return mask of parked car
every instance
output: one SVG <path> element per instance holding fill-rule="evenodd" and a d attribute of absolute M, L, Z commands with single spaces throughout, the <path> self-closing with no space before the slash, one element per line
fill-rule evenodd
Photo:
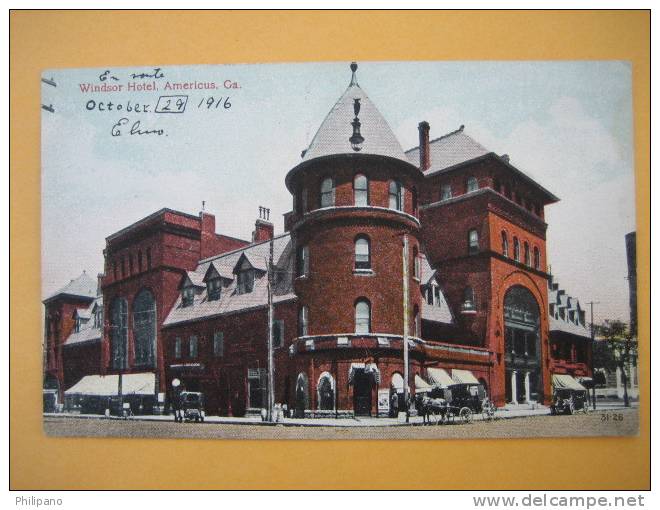
<path fill-rule="evenodd" d="M 181 393 L 181 401 L 183 412 L 183 418 L 187 421 L 203 422 L 205 418 L 204 401 L 204 397 L 203 393 L 197 392 L 189 392 L 185 391 Z"/>

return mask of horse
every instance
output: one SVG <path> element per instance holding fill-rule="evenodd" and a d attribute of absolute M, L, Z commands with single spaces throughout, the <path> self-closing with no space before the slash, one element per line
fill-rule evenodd
<path fill-rule="evenodd" d="M 421 414 L 423 419 L 423 424 L 432 424 L 431 416 L 440 418 L 436 418 L 436 424 L 444 422 L 447 415 L 448 408 L 446 400 L 441 398 L 431 398 L 423 394 L 416 394 L 416 406 L 418 410 L 418 414 Z"/>

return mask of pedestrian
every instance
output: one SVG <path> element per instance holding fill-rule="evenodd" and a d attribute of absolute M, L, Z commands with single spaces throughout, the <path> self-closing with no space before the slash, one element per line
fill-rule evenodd
<path fill-rule="evenodd" d="M 399 403 L 399 398 L 397 392 L 395 392 L 397 391 L 393 392 L 391 396 L 390 411 L 390 416 L 393 417 L 397 417 L 398 415 Z"/>

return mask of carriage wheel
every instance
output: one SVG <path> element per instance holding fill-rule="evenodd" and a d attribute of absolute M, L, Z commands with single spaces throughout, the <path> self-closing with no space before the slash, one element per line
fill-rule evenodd
<path fill-rule="evenodd" d="M 460 409 L 459 415 L 463 422 L 467 424 L 472 422 L 473 418 L 473 414 L 471 410 L 471 409 L 464 407 Z"/>

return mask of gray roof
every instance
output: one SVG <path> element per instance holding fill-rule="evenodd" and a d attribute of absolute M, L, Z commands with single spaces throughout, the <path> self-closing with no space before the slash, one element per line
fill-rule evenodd
<path fill-rule="evenodd" d="M 91 303 L 87 309 L 78 309 L 76 312 L 78 317 L 88 319 L 81 324 L 80 331 L 71 333 L 67 338 L 64 343 L 65 346 L 77 345 L 80 344 L 95 341 L 100 341 L 102 334 L 102 329 L 94 326 L 94 321 L 91 320 L 93 310 L 98 306 L 102 306 L 103 301 L 102 296 L 99 296 Z"/>
<path fill-rule="evenodd" d="M 97 280 L 91 277 L 85 271 L 78 277 L 74 279 L 44 300 L 44 302 L 51 300 L 61 295 L 66 295 L 75 296 L 93 299 L 97 297 L 97 290 L 98 284 Z"/>
<path fill-rule="evenodd" d="M 549 313 L 549 326 L 550 332 L 561 332 L 575 335 L 590 339 L 590 332 L 586 322 L 581 324 L 579 314 L 582 310 L 578 299 L 568 295 L 564 290 L 560 288 L 553 275 L 548 282 L 549 289 L 548 294 L 549 303 L 557 309 L 554 316 Z M 563 319 L 558 311 L 561 308 L 565 308 L 564 315 Z M 569 312 L 574 312 L 574 321 L 571 321 Z"/>
<path fill-rule="evenodd" d="M 433 140 L 429 143 L 431 167 L 425 173 L 425 175 L 431 175 L 465 162 L 485 155 L 491 152 L 465 133 L 462 125 L 458 130 Z M 414 148 L 406 151 L 406 156 L 409 162 L 414 165 L 419 167 L 420 163 L 419 158 L 419 147 Z"/>
<path fill-rule="evenodd" d="M 324 119 L 302 158 L 303 162 L 326 156 L 346 154 L 364 154 L 386 156 L 408 162 L 401 145 L 386 121 L 362 88 L 358 84 L 354 74 L 348 87 Z M 360 110 L 358 116 L 361 125 L 360 132 L 364 139 L 361 150 L 357 152 L 352 149 L 349 139 L 353 133 L 352 122 L 355 116 L 354 111 L 354 102 L 355 98 L 360 99 Z"/>
<path fill-rule="evenodd" d="M 181 307 L 181 295 L 164 321 L 164 326 L 168 326 L 246 310 L 267 305 L 267 278 L 265 273 L 260 272 L 256 274 L 253 291 L 242 295 L 237 292 L 237 279 L 232 271 L 243 254 L 259 268 L 266 268 L 266 261 L 269 256 L 269 242 L 267 241 L 200 261 L 196 269 L 188 274 L 194 280 L 201 281 L 212 263 L 221 275 L 228 277 L 222 287 L 219 300 L 209 301 L 206 288 L 202 291 L 195 294 L 193 304 L 185 307 Z M 273 303 L 285 301 L 296 297 L 293 290 L 293 277 L 294 265 L 293 244 L 289 233 L 273 238 L 273 255 L 275 270 L 281 277 L 276 276 L 273 290 Z"/>

